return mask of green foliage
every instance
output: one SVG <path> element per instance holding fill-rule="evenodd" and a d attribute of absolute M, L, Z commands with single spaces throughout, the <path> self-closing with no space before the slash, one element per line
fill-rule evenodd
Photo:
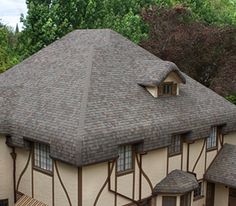
<path fill-rule="evenodd" d="M 17 42 L 17 38 L 15 34 L 12 30 L 12 29 L 0 23 L 0 73 L 6 70 L 19 62 L 19 57 L 17 54 L 16 50 Z"/>
<path fill-rule="evenodd" d="M 81 0 L 27 0 L 28 13 L 27 16 L 21 18 L 25 28 L 23 32 L 23 36 L 22 41 L 27 48 L 26 55 L 27 56 L 35 52 L 71 31 L 78 28 L 83 29 L 106 28 L 110 28 L 122 34 L 137 43 L 147 36 L 147 27 L 140 16 L 141 9 L 144 7 L 155 3 L 155 0 Z"/>
<path fill-rule="evenodd" d="M 236 105 L 236 94 L 232 95 L 230 95 L 226 97 L 226 99 Z"/>

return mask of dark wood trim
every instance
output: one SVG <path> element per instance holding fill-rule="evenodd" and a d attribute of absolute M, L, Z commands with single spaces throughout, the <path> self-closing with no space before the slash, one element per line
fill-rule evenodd
<path fill-rule="evenodd" d="M 98 193 L 94 202 L 93 206 L 96 206 L 102 192 L 108 183 L 113 170 L 115 165 L 116 160 L 114 160 L 112 164 L 112 168 L 111 169 L 109 168 L 108 176 L 107 177 L 104 183 Z M 109 191 L 112 191 L 110 188 Z"/>
<path fill-rule="evenodd" d="M 54 185 L 55 181 L 54 176 L 54 162 L 52 159 L 52 206 L 56 205 L 55 204 L 55 190 Z"/>
<path fill-rule="evenodd" d="M 135 171 L 136 167 L 135 169 L 135 158 L 134 161 L 134 166 L 133 179 L 133 186 L 132 195 L 132 199 L 135 199 L 135 173 L 136 175 Z"/>
<path fill-rule="evenodd" d="M 201 157 L 205 147 L 206 143 L 206 139 L 204 139 L 203 143 L 202 148 L 195 163 L 193 167 L 192 172 L 194 172 L 197 165 Z"/>
<path fill-rule="evenodd" d="M 167 160 L 166 173 L 166 177 L 169 173 L 169 150 L 168 152 L 169 148 L 168 146 L 167 149 Z"/>
<path fill-rule="evenodd" d="M 142 155 L 141 154 L 139 155 L 140 161 L 140 165 L 141 167 L 139 167 L 139 200 L 141 200 L 142 196 L 142 174 L 141 169 L 142 165 Z M 138 165 L 138 155 L 136 155 L 136 160 Z"/>
<path fill-rule="evenodd" d="M 15 204 L 17 200 L 16 193 L 17 189 L 16 188 L 16 161 L 17 155 L 15 151 L 15 149 L 16 148 L 12 147 L 12 152 L 10 153 L 13 161 L 13 182 L 14 196 L 14 202 Z"/>
<path fill-rule="evenodd" d="M 134 173 L 134 169 L 131 169 L 123 171 L 119 172 L 116 172 L 116 176 L 118 177 L 126 175 L 133 173 Z"/>
<path fill-rule="evenodd" d="M 66 194 L 67 199 L 70 206 L 72 206 L 72 205 L 69 195 L 63 182 L 60 175 L 57 163 L 57 161 L 54 161 L 55 168 L 58 178 L 63 189 L 65 194 Z"/>
<path fill-rule="evenodd" d="M 78 170 L 78 206 L 82 206 L 82 183 L 83 185 L 82 180 L 82 167 L 79 167 Z"/>
<path fill-rule="evenodd" d="M 35 166 L 33 166 L 33 170 L 37 171 L 38 172 L 42 173 L 51 177 L 53 176 L 53 172 L 51 171 L 46 170 Z"/>
<path fill-rule="evenodd" d="M 117 175 L 115 174 L 115 192 L 114 205 L 117 206 Z M 115 173 L 117 171 L 117 159 L 118 159 L 117 157 L 115 164 Z M 111 190 L 112 189 L 108 190 L 111 191 Z"/>
<path fill-rule="evenodd" d="M 25 166 L 21 173 L 17 182 L 16 190 L 18 191 L 19 189 L 20 182 L 29 165 L 30 160 L 32 155 L 32 148 L 29 152 L 28 158 Z"/>
<path fill-rule="evenodd" d="M 189 170 L 189 162 L 190 148 L 190 143 L 187 143 L 187 173 Z"/>
<path fill-rule="evenodd" d="M 32 198 L 34 198 L 34 172 L 33 167 L 34 163 L 33 163 L 34 149 L 35 148 L 31 147 L 32 154 L 31 155 L 32 160 L 31 163 L 31 176 L 32 190 Z"/>

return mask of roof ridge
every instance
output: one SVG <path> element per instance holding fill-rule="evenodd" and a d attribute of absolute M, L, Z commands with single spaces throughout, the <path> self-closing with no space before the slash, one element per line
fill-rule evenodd
<path fill-rule="evenodd" d="M 79 139 L 77 142 L 77 153 L 79 154 L 81 151 L 83 139 L 84 138 L 83 135 L 85 118 L 86 116 L 88 95 L 90 87 L 91 73 L 93 64 L 93 60 L 92 60 L 94 53 L 94 47 L 92 46 L 89 47 L 90 52 L 89 52 L 90 54 L 88 58 L 88 68 L 86 72 L 86 74 L 84 86 L 84 90 L 82 98 L 80 113 L 79 123 L 77 131 L 79 131 L 82 135 L 81 134 L 82 139 Z M 78 155 L 78 163 L 79 165 L 82 161 L 82 155 Z"/>

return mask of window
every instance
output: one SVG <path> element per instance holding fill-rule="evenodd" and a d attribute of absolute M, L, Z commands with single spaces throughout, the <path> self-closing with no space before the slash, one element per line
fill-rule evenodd
<path fill-rule="evenodd" d="M 212 126 L 210 135 L 207 139 L 207 149 L 212 149 L 217 147 L 217 127 L 213 127 Z"/>
<path fill-rule="evenodd" d="M 176 95 L 177 93 L 177 84 L 175 84 L 172 82 L 168 83 L 165 83 L 159 86 L 158 89 L 158 95 L 160 96 L 165 95 L 169 96 L 167 95 Z"/>
<path fill-rule="evenodd" d="M 125 172 L 123 171 L 131 170 L 133 167 L 133 155 L 132 146 L 130 145 L 126 145 L 124 146 L 120 146 L 119 149 L 118 154 L 119 152 L 119 157 L 117 163 L 117 172 Z"/>
<path fill-rule="evenodd" d="M 190 192 L 186 194 L 181 196 L 180 201 L 180 206 L 191 206 L 191 192 Z"/>
<path fill-rule="evenodd" d="M 162 201 L 162 206 L 176 206 L 176 196 L 163 196 Z"/>
<path fill-rule="evenodd" d="M 197 187 L 194 191 L 194 199 L 199 199 L 197 198 L 203 197 L 204 193 L 203 181 L 202 183 L 202 181 L 198 183 L 198 185 L 199 183 L 198 188 Z"/>
<path fill-rule="evenodd" d="M 2 200 L 0 200 L 0 206 L 8 206 L 8 200 L 6 199 Z"/>
<path fill-rule="evenodd" d="M 34 146 L 34 166 L 41 169 L 49 171 L 52 171 L 52 160 L 49 155 L 50 155 L 50 147 L 47 145 L 39 143 L 35 143 Z"/>
<path fill-rule="evenodd" d="M 172 137 L 171 141 L 171 145 L 169 147 L 169 155 L 176 155 L 181 153 L 182 149 L 182 144 L 181 135 L 176 135 Z"/>

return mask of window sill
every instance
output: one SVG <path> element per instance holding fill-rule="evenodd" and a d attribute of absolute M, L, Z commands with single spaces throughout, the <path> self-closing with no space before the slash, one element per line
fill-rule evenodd
<path fill-rule="evenodd" d="M 194 196 L 193 201 L 196 201 L 204 198 L 206 196 L 202 195 L 200 196 L 195 197 Z"/>
<path fill-rule="evenodd" d="M 121 176 L 129 174 L 134 172 L 134 169 L 130 169 L 128 170 L 117 172 L 116 171 L 116 176 Z"/>
<path fill-rule="evenodd" d="M 36 166 L 33 166 L 33 169 L 44 174 L 51 176 L 53 175 L 52 172 L 53 171 L 43 169 Z"/>
<path fill-rule="evenodd" d="M 178 156 L 176 155 L 181 155 L 182 153 L 182 151 L 179 152 L 171 153 L 168 154 L 169 157 Z"/>
<path fill-rule="evenodd" d="M 216 146 L 210 148 L 207 148 L 206 152 L 207 151 L 208 152 L 212 151 L 217 150 L 218 147 Z"/>

